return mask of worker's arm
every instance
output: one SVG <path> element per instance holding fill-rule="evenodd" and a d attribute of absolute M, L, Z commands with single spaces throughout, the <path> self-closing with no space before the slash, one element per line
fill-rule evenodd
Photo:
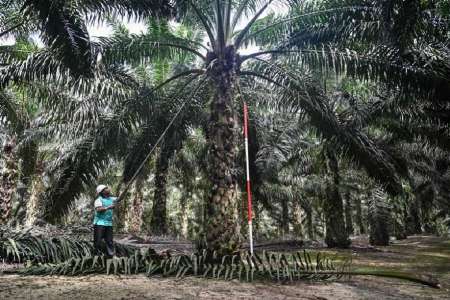
<path fill-rule="evenodd" d="M 106 207 L 102 205 L 102 202 L 100 198 L 99 198 L 95 200 L 94 206 L 96 211 L 98 212 L 102 212 L 106 211 L 110 209 L 112 209 L 116 206 L 114 205 L 106 206 Z"/>
<path fill-rule="evenodd" d="M 109 209 L 113 209 L 114 207 L 114 205 L 110 205 L 112 206 L 102 207 L 104 206 L 97 207 L 95 208 L 97 212 L 101 212 L 105 211 Z"/>
<path fill-rule="evenodd" d="M 118 203 L 117 199 L 118 201 L 118 197 L 111 197 L 113 196 L 109 197 L 113 200 L 113 204 L 110 206 L 109 207 L 110 209 L 114 209 L 117 203 Z"/>

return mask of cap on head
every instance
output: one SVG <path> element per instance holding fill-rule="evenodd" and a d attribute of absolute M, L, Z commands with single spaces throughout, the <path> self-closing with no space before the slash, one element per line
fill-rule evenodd
<path fill-rule="evenodd" d="M 107 186 L 102 184 L 100 185 L 98 185 L 96 189 L 96 194 L 99 195 L 106 187 L 107 189 Z"/>

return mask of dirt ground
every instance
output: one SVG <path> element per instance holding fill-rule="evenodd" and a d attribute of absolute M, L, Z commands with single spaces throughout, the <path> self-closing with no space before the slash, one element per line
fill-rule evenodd
<path fill-rule="evenodd" d="M 221 281 L 189 277 L 179 280 L 171 278 L 148 278 L 143 275 L 121 276 L 94 275 L 79 277 L 61 277 L 57 276 L 47 277 L 34 276 L 22 277 L 15 275 L 0 275 L 0 299 L 322 299 L 450 299 L 450 240 L 426 236 L 415 236 L 402 241 L 395 242 L 390 247 L 368 248 L 363 240 L 354 240 L 355 247 L 349 250 L 333 251 L 323 249 L 331 254 L 352 255 L 355 268 L 369 268 L 402 270 L 416 274 L 429 274 L 439 278 L 442 288 L 436 289 L 405 281 L 373 277 L 355 277 L 345 280 L 326 282 L 298 282 L 286 284 L 270 283 L 244 283 L 237 281 Z"/>

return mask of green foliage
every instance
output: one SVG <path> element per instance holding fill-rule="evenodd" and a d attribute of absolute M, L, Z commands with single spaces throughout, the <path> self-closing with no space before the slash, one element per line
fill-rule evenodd
<path fill-rule="evenodd" d="M 91 243 L 86 241 L 64 237 L 58 237 L 46 239 L 29 235 L 21 235 L 21 236 L 10 238 L 2 238 L 0 245 L 0 256 L 5 260 L 11 262 L 25 262 L 29 261 L 37 263 L 37 262 L 46 263 L 59 263 L 67 260 L 73 258 L 92 255 L 93 251 Z"/>
<path fill-rule="evenodd" d="M 32 235 L 26 232 L 12 233 L 6 231 L 2 233 L 0 241 L 0 258 L 7 262 L 29 263 L 33 264 L 42 263 L 60 264 L 71 259 L 76 259 L 86 257 L 92 257 L 95 253 L 92 242 L 81 239 L 78 237 L 58 236 L 54 237 L 44 237 Z M 132 246 L 124 245 L 116 243 L 115 246 L 117 254 L 121 256 L 128 256 L 137 249 Z"/>
<path fill-rule="evenodd" d="M 43 260 L 36 260 L 28 263 L 27 267 L 5 271 L 8 273 L 16 273 L 22 275 L 59 275 L 74 276 L 90 274 L 112 274 L 117 275 L 122 274 L 126 275 L 144 273 L 149 277 L 156 276 L 182 278 L 186 276 L 231 280 L 235 279 L 248 282 L 263 281 L 291 282 L 301 280 L 327 280 L 360 275 L 379 276 L 407 280 L 439 288 L 439 282 L 434 279 L 425 279 L 402 272 L 351 270 L 351 260 L 346 260 L 338 265 L 331 259 L 318 252 L 313 254 L 305 250 L 301 252 L 289 253 L 264 252 L 251 254 L 247 251 L 221 257 L 217 256 L 215 252 L 211 254 L 206 251 L 189 255 L 182 254 L 161 256 L 156 254 L 151 248 L 147 249 L 128 249 L 122 256 L 110 258 L 102 256 L 94 256 L 88 253 L 74 252 L 70 253 L 65 260 L 55 260 L 50 263 Z M 77 250 L 78 245 L 71 243 L 67 240 L 57 239 L 61 243 L 60 247 L 67 247 L 63 253 L 67 253 L 73 249 Z M 20 254 L 19 246 L 12 239 L 7 239 L 14 251 Z M 57 242 L 48 245 L 58 245 Z M 58 253 L 57 249 L 52 253 Z"/>
<path fill-rule="evenodd" d="M 350 264 L 346 262 L 339 267 L 330 259 L 319 253 L 313 255 L 306 251 L 289 254 L 285 253 L 264 252 L 252 255 L 246 251 L 230 256 L 218 257 L 214 254 L 208 255 L 205 250 L 201 254 L 165 256 L 156 255 L 151 249 L 144 250 L 140 249 L 127 256 L 115 257 L 108 259 L 102 256 L 93 256 L 86 254 L 69 257 L 63 261 L 58 260 L 53 263 L 36 262 L 25 268 L 13 271 L 23 275 L 78 275 L 94 273 L 119 274 L 131 274 L 144 273 L 148 276 L 161 275 L 165 277 L 171 277 L 182 278 L 186 276 L 195 276 L 207 278 L 230 280 L 236 279 L 245 281 L 264 280 L 274 280 L 280 282 L 303 280 L 325 280 L 333 278 L 338 279 L 350 274 L 349 270 Z"/>
<path fill-rule="evenodd" d="M 134 66 L 141 66 L 149 63 L 156 64 L 164 63 L 180 64 L 192 62 L 197 57 L 204 58 L 199 49 L 204 47 L 201 43 L 202 36 L 200 31 L 183 30 L 182 25 L 174 30 L 167 21 L 151 19 L 147 21 L 147 32 L 142 34 L 129 34 L 128 32 L 116 31 L 113 36 L 100 38 L 99 42 L 95 44 L 97 52 L 101 53 L 102 60 L 110 64 L 128 64 Z"/>
<path fill-rule="evenodd" d="M 70 276 L 90 274 L 99 274 L 103 273 L 108 274 L 132 274 L 143 273 L 148 270 L 147 266 L 153 264 L 155 259 L 160 260 L 159 256 L 151 249 L 147 249 L 146 251 L 141 251 L 129 247 L 126 252 L 122 252 L 120 257 L 107 258 L 104 256 L 100 256 L 89 254 L 78 256 L 73 256 L 63 261 L 59 261 L 51 263 L 34 263 L 24 268 L 12 272 L 24 275 L 66 275 Z"/>
<path fill-rule="evenodd" d="M 111 18 L 118 16 L 135 18 L 136 17 L 171 15 L 171 8 L 168 2 L 159 0 L 139 1 L 108 1 L 57 1 L 27 0 L 22 2 L 20 7 L 12 6 L 16 9 L 16 13 L 24 18 L 14 17 L 5 18 L 10 27 L 4 32 L 15 31 L 29 27 L 36 27 L 42 34 L 41 36 L 44 42 L 53 51 L 53 57 L 59 60 L 70 72 L 74 77 L 85 76 L 90 77 L 94 75 L 93 69 L 95 57 L 87 29 L 86 17 L 92 22 L 98 21 L 107 16 Z M 7 7 L 9 3 L 2 3 L 3 4 Z"/>

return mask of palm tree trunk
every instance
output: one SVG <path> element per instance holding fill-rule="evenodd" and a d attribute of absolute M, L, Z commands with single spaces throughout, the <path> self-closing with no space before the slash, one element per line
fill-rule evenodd
<path fill-rule="evenodd" d="M 189 190 L 184 196 L 183 194 L 180 200 L 180 213 L 179 218 L 181 235 L 185 238 L 188 238 L 188 204 L 188 199 L 192 198 L 192 194 Z"/>
<path fill-rule="evenodd" d="M 12 202 L 13 198 L 16 188 L 18 176 L 18 168 L 16 152 L 16 143 L 14 138 L 4 146 L 3 152 L 4 160 L 4 165 L 0 180 L 0 224 L 3 224 L 9 221 L 12 213 Z"/>
<path fill-rule="evenodd" d="M 326 190 L 326 199 L 324 207 L 325 220 L 326 232 L 325 241 L 328 247 L 336 247 L 345 248 L 349 246 L 350 242 L 345 226 L 343 202 L 339 190 L 339 184 L 340 178 L 338 170 L 338 161 L 334 153 L 327 151 L 327 169 L 329 174 Z"/>
<path fill-rule="evenodd" d="M 346 231 L 348 235 L 350 235 L 354 234 L 354 230 L 352 213 L 352 209 L 350 193 L 347 192 L 345 195 L 345 215 Z"/>
<path fill-rule="evenodd" d="M 369 241 L 371 245 L 384 246 L 389 245 L 389 239 L 390 215 L 390 210 L 387 204 L 387 202 L 382 195 L 382 191 L 380 189 L 376 189 L 373 193 L 369 195 L 368 212 L 369 229 L 370 229 Z"/>
<path fill-rule="evenodd" d="M 253 210 L 254 214 L 252 222 L 253 222 L 253 227 L 254 229 L 253 236 L 255 240 L 258 240 L 260 236 L 261 232 L 261 221 L 262 223 L 261 217 L 262 209 L 261 205 L 257 199 L 258 198 L 254 197 L 253 206 Z M 254 195 L 256 196 L 256 192 Z"/>
<path fill-rule="evenodd" d="M 132 195 L 132 191 L 128 190 L 123 196 L 123 198 L 121 201 L 120 205 L 114 209 L 114 228 L 115 232 L 124 230 L 128 227 L 127 220 L 127 216 L 130 209 L 130 195 Z M 120 195 L 123 193 L 122 189 L 127 183 L 128 182 L 119 181 L 117 187 L 112 190 L 116 190 L 118 195 Z"/>
<path fill-rule="evenodd" d="M 132 233 L 140 233 L 142 226 L 142 217 L 144 208 L 143 205 L 143 186 L 144 180 L 141 176 L 136 181 L 134 185 L 134 189 L 133 198 L 131 205 L 127 211 L 127 221 L 125 222 L 126 226 L 125 230 Z"/>
<path fill-rule="evenodd" d="M 189 215 L 192 209 L 190 205 L 195 197 L 195 191 L 199 190 L 199 187 L 195 180 L 197 172 L 184 172 L 184 169 L 182 173 L 182 178 L 183 188 L 180 201 L 180 208 L 178 216 L 180 227 L 181 236 L 187 239 L 190 237 L 190 232 L 192 232 L 190 229 Z"/>
<path fill-rule="evenodd" d="M 41 202 L 40 203 L 41 195 L 45 192 L 45 187 L 43 179 L 44 173 L 44 167 L 42 161 L 38 161 L 36 164 L 35 174 L 32 178 L 31 185 L 31 189 L 29 201 L 25 204 L 27 205 L 26 211 L 25 226 L 31 226 L 36 223 L 37 220 L 42 216 L 43 212 L 43 206 Z"/>
<path fill-rule="evenodd" d="M 227 61 L 224 59 L 217 62 L 211 74 L 216 88 L 215 96 L 211 104 L 211 110 L 208 130 L 207 134 L 208 140 L 208 148 L 209 174 L 212 186 L 211 194 L 209 196 L 206 206 L 206 217 L 205 224 L 206 246 L 209 251 L 216 251 L 220 255 L 230 254 L 238 249 L 240 244 L 237 206 L 238 202 L 237 191 L 238 185 L 236 175 L 236 168 L 235 163 L 237 151 L 237 123 L 232 101 L 235 76 L 233 69 L 235 61 Z M 231 60 L 233 56 L 225 55 Z"/>
<path fill-rule="evenodd" d="M 167 214 L 166 203 L 167 193 L 166 189 L 167 179 L 169 167 L 169 154 L 165 151 L 161 150 L 156 163 L 155 182 L 154 201 L 153 199 L 152 216 L 150 225 L 150 229 L 153 234 L 159 235 L 163 235 L 167 234 Z"/>
<path fill-rule="evenodd" d="M 358 228 L 359 234 L 365 234 L 366 232 L 363 220 L 362 211 L 362 207 L 361 198 L 358 196 L 355 200 L 356 219 L 356 223 Z"/>
<path fill-rule="evenodd" d="M 404 202 L 404 199 L 401 200 L 403 201 L 400 206 L 400 207 L 396 208 L 400 211 L 396 211 L 396 209 L 394 209 L 393 214 L 397 213 L 395 219 L 394 218 L 395 226 L 395 231 L 394 233 L 397 240 L 406 239 L 408 234 L 407 224 L 408 216 L 408 207 L 407 203 Z"/>
<path fill-rule="evenodd" d="M 293 232 L 296 237 L 303 238 L 304 234 L 303 235 L 302 215 L 302 210 L 299 201 L 297 200 L 298 201 L 293 201 L 292 217 L 293 227 Z"/>
<path fill-rule="evenodd" d="M 310 208 L 306 210 L 306 217 L 307 227 L 308 239 L 310 240 L 314 240 L 315 238 L 313 220 L 313 211 L 311 207 Z"/>
<path fill-rule="evenodd" d="M 282 210 L 281 213 L 282 213 L 280 225 L 281 225 L 281 231 L 283 236 L 288 235 L 289 233 L 289 210 L 288 201 L 286 198 L 282 198 L 281 202 L 281 206 Z"/>
<path fill-rule="evenodd" d="M 406 224 L 407 222 L 407 234 L 409 235 L 414 234 L 418 234 L 422 233 L 422 229 L 420 215 L 420 202 L 418 198 L 418 197 L 413 196 L 412 199 L 408 199 L 410 200 L 408 204 L 408 214 Z"/>
<path fill-rule="evenodd" d="M 429 184 L 426 188 L 419 196 L 420 207 L 422 223 L 424 232 L 427 233 L 434 233 L 432 221 L 432 215 L 431 217 L 433 205 L 436 196 L 435 191 L 435 190 L 431 184 Z"/>
<path fill-rule="evenodd" d="M 422 216 L 424 227 L 424 233 L 435 234 L 432 222 L 431 211 L 431 205 L 427 204 L 422 204 L 421 211 L 422 209 Z"/>
<path fill-rule="evenodd" d="M 13 210 L 13 221 L 12 225 L 22 225 L 26 222 L 28 203 L 32 195 L 30 188 L 32 188 L 33 183 L 33 179 L 36 171 L 38 154 L 38 146 L 35 142 L 31 142 L 21 149 L 21 155 L 17 158 L 21 162 L 19 167 L 20 171 L 20 176 L 19 180 L 20 184 L 20 190 L 18 185 L 17 190 L 18 198 L 16 202 L 15 208 Z M 36 180 L 40 181 L 42 178 Z M 43 174 L 43 169 L 41 174 Z"/>

